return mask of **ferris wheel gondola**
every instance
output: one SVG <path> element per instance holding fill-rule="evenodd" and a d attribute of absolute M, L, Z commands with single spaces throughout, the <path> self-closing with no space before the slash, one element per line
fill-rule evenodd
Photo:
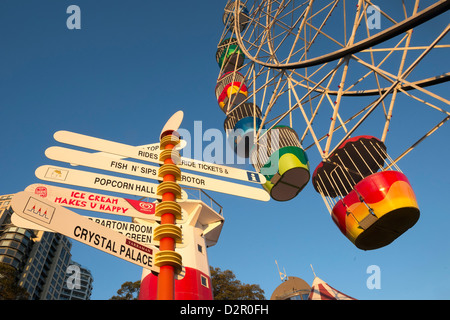
<path fill-rule="evenodd" d="M 347 140 L 328 158 L 317 166 L 313 174 L 312 183 L 316 191 L 320 193 L 328 207 L 332 218 L 343 234 L 359 248 L 365 250 L 370 250 L 379 248 L 389 244 L 414 225 L 419 218 L 420 213 L 414 192 L 407 178 L 392 161 L 383 142 L 372 136 L 359 136 Z"/>

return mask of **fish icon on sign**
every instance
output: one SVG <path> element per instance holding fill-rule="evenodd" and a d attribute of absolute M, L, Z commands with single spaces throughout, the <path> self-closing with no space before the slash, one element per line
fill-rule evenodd
<path fill-rule="evenodd" d="M 31 197 L 30 197 L 23 211 L 23 213 L 24 213 L 40 220 L 46 223 L 50 224 L 52 218 L 55 210 L 55 208 L 43 202 L 38 199 Z"/>

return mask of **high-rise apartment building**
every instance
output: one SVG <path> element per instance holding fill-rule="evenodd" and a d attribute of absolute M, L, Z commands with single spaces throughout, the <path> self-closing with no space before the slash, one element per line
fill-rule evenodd
<path fill-rule="evenodd" d="M 2 195 L 0 198 L 0 262 L 8 264 L 12 266 L 17 270 L 21 270 L 24 266 L 25 262 L 25 258 L 29 255 L 33 243 L 32 238 L 36 236 L 33 231 L 17 227 L 11 224 L 11 218 L 12 211 L 9 205 L 13 195 Z"/>
<path fill-rule="evenodd" d="M 60 234 L 40 231 L 36 231 L 36 236 L 33 240 L 32 250 L 26 260 L 19 279 L 19 285 L 25 288 L 30 294 L 31 300 L 59 300 L 63 288 L 65 284 L 66 273 L 71 257 L 70 249 L 72 245 L 68 238 Z"/>
<path fill-rule="evenodd" d="M 30 300 L 59 300 L 64 287 L 67 287 L 68 268 L 72 264 L 70 251 L 72 244 L 68 238 L 58 233 L 47 232 L 36 230 L 25 229 L 16 226 L 11 223 L 11 216 L 13 213 L 10 204 L 13 194 L 0 196 L 0 262 L 8 264 L 12 266 L 19 271 L 19 277 L 18 281 L 19 285 L 25 288 L 29 294 Z M 88 300 L 92 289 L 92 277 L 90 277 L 88 288 L 84 297 Z M 83 277 L 83 273 L 79 274 Z"/>

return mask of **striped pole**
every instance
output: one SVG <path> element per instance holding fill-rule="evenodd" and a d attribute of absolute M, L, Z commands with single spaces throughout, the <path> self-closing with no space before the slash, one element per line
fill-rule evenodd
<path fill-rule="evenodd" d="M 180 254 L 175 251 L 175 243 L 181 242 L 182 236 L 181 228 L 175 225 L 177 219 L 181 219 L 181 206 L 175 201 L 181 197 L 181 188 L 177 182 L 181 176 L 181 172 L 176 164 L 180 161 L 180 153 L 173 148 L 179 143 L 178 133 L 170 130 L 162 133 L 160 143 L 160 161 L 164 162 L 159 169 L 158 175 L 163 178 L 162 182 L 158 185 L 157 194 L 162 196 L 162 200 L 156 206 L 155 216 L 161 216 L 161 223 L 154 231 L 154 239 L 160 241 L 160 250 L 155 257 L 155 265 L 160 266 L 160 272 L 158 276 L 157 293 L 157 300 L 174 300 L 175 296 L 175 276 L 182 271 L 182 259 Z"/>

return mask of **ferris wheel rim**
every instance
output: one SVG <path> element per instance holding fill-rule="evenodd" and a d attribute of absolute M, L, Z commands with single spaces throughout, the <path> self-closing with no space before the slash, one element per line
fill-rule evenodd
<path fill-rule="evenodd" d="M 253 62 L 268 68 L 279 69 L 296 69 L 314 66 L 336 60 L 361 51 L 379 44 L 396 36 L 426 22 L 446 12 L 450 9 L 450 0 L 440 0 L 419 12 L 376 34 L 349 46 L 321 56 L 303 61 L 281 64 L 268 63 L 257 59 L 252 56 L 244 46 L 243 40 L 240 32 L 236 32 L 236 39 L 240 48 L 246 57 Z M 240 24 L 238 10 L 241 4 L 241 0 L 235 0 L 234 21 L 234 26 L 237 31 Z"/>

